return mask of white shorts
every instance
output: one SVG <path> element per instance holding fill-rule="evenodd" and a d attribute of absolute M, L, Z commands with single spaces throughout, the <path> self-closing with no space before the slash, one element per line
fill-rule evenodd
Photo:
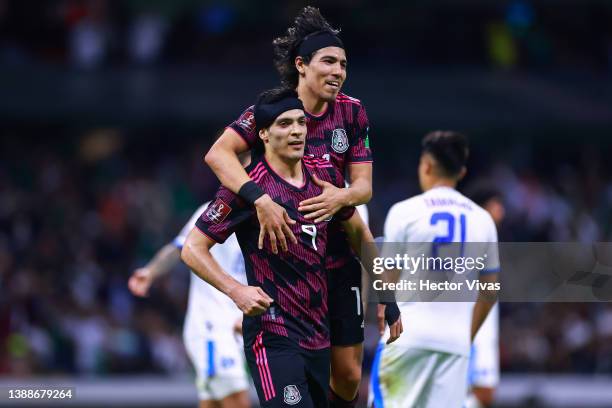
<path fill-rule="evenodd" d="M 242 345 L 232 331 L 223 332 L 218 331 L 202 336 L 185 336 L 184 340 L 187 352 L 196 372 L 196 383 L 199 399 L 219 401 L 232 394 L 242 391 L 249 391 L 249 382 L 245 366 L 245 360 Z"/>
<path fill-rule="evenodd" d="M 466 356 L 409 347 L 381 344 L 376 354 L 371 376 L 370 391 L 371 400 L 376 408 L 461 408 L 467 394 L 467 380 L 468 360 Z"/>

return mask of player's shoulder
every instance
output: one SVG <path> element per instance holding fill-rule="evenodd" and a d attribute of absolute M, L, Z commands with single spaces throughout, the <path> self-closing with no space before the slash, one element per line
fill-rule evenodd
<path fill-rule="evenodd" d="M 420 212 L 421 210 L 425 208 L 425 204 L 423 198 L 423 194 L 419 194 L 414 196 L 396 203 L 390 208 L 389 213 L 389 217 L 400 217 L 404 218 L 409 216 L 413 216 Z"/>
<path fill-rule="evenodd" d="M 251 163 L 245 168 L 245 170 L 251 179 L 257 184 L 261 184 L 264 179 L 270 174 L 268 167 L 265 162 L 265 158 L 262 155 L 257 157 L 252 157 Z"/>
<path fill-rule="evenodd" d="M 336 103 L 341 104 L 349 104 L 353 105 L 362 106 L 362 104 L 361 100 L 341 92 L 340 91 L 336 97 Z"/>
<path fill-rule="evenodd" d="M 471 199 L 465 195 L 455 190 L 457 195 L 459 195 L 463 201 L 464 200 L 467 203 L 472 210 L 473 213 L 477 216 L 493 223 L 492 217 L 490 215 L 488 211 L 487 211 L 482 207 L 476 203 Z"/>
<path fill-rule="evenodd" d="M 476 217 L 479 221 L 480 225 L 486 226 L 490 230 L 496 230 L 495 223 L 489 212 L 468 197 L 458 192 L 457 192 L 462 198 L 471 207 L 472 213 L 471 217 Z"/>

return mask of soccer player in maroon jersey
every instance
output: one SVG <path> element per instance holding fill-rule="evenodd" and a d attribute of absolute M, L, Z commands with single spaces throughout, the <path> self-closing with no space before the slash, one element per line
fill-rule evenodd
<path fill-rule="evenodd" d="M 275 255 L 269 241 L 259 250 L 259 223 L 254 206 L 224 187 L 220 187 L 215 198 L 199 219 L 183 247 L 182 258 L 199 276 L 230 297 L 244 313 L 243 330 L 246 357 L 263 407 L 279 407 L 289 405 L 320 408 L 328 406 L 328 392 L 330 369 L 330 341 L 326 261 L 330 220 L 316 221 L 307 218 L 297 210 L 301 201 L 320 195 L 323 190 L 315 179 L 337 184 L 344 178 L 329 161 L 312 157 L 304 157 L 306 130 L 306 119 L 301 102 L 293 89 L 267 91 L 259 99 L 253 111 L 258 123 L 257 133 L 264 146 L 264 155 L 254 159 L 246 169 L 252 180 L 246 188 L 257 186 L 283 207 L 296 222 L 291 224 L 292 231 L 299 240 L 288 243 L 287 250 Z M 244 256 L 249 286 L 244 286 L 223 271 L 212 257 L 209 250 L 216 242 L 222 242 L 234 232 L 235 231 Z M 344 207 L 333 216 L 341 222 L 357 253 L 363 242 L 374 242 L 369 230 L 353 207 Z"/>
<path fill-rule="evenodd" d="M 328 218 L 344 207 L 368 203 L 372 193 L 372 157 L 369 142 L 369 124 L 365 109 L 360 101 L 339 92 L 346 78 L 347 61 L 344 46 L 338 35 L 339 31 L 332 28 L 316 8 L 306 6 L 296 18 L 293 26 L 287 30 L 287 34 L 274 40 L 275 63 L 283 84 L 296 90 L 304 105 L 308 130 L 306 141 L 306 154 L 327 161 L 337 169 L 342 176 L 348 175 L 350 187 L 345 189 L 344 180 L 336 183 L 317 181 L 322 188 L 322 194 L 300 203 L 299 211 L 307 214 L 305 218 L 319 222 Z M 363 349 L 363 307 L 355 307 L 355 302 L 361 302 L 361 269 L 351 250 L 345 233 L 337 223 L 333 223 L 329 234 L 333 236 L 326 267 L 329 271 L 332 356 L 331 372 L 332 406 L 354 406 L 361 377 L 361 365 Z M 295 221 L 288 212 L 261 189 L 247 188 L 250 178 L 238 161 L 238 154 L 253 148 L 258 139 L 253 107 L 249 107 L 236 121 L 229 125 L 204 158 L 223 185 L 255 205 L 260 226 L 259 247 L 267 236 L 274 254 L 278 243 L 283 251 L 287 249 L 287 240 L 296 242 L 291 226 Z M 400 319 L 396 304 L 388 306 L 379 305 L 379 325 L 384 326 L 383 317 L 392 327 L 392 332 L 397 332 Z"/>

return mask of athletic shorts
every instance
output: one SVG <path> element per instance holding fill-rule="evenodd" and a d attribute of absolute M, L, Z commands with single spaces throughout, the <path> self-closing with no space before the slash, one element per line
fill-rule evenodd
<path fill-rule="evenodd" d="M 249 387 L 248 375 L 246 371 L 242 343 L 230 328 L 223 330 L 219 329 L 200 336 L 185 335 L 184 340 L 187 352 L 196 372 L 196 384 L 199 400 L 208 400 L 219 401 L 232 394 L 243 391 L 248 391 Z"/>
<path fill-rule="evenodd" d="M 287 338 L 261 331 L 250 344 L 245 340 L 245 352 L 247 363 L 253 379 L 261 408 L 291 406 L 307 408 L 324 408 L 328 406 L 328 396 L 330 372 L 330 353 L 329 348 L 318 350 L 307 350 L 300 347 Z"/>
<path fill-rule="evenodd" d="M 392 345 L 385 345 L 381 343 L 377 351 L 372 368 L 370 387 L 370 400 L 375 408 L 447 408 L 462 407 L 467 395 L 467 381 L 468 357 L 461 355 L 409 347 Z"/>
<path fill-rule="evenodd" d="M 361 277 L 362 273 L 361 265 L 356 257 L 348 257 L 343 266 L 328 269 L 328 303 L 330 322 L 330 340 L 332 346 L 345 346 L 364 342 L 364 328 L 363 303 L 361 299 Z"/>

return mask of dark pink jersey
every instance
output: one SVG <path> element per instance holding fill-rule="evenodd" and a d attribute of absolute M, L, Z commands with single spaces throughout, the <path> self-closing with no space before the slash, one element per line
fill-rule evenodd
<path fill-rule="evenodd" d="M 372 163 L 369 135 L 369 123 L 365 108 L 360 101 L 340 92 L 335 101 L 329 104 L 326 112 L 319 116 L 314 116 L 306 113 L 307 119 L 306 154 L 329 161 L 343 178 L 334 177 L 336 187 L 345 187 L 344 179 L 347 165 L 351 163 Z M 340 225 L 334 225 L 330 234 L 335 237 L 331 239 L 332 245 L 328 247 L 328 258 L 326 267 L 331 270 L 341 268 L 350 262 L 350 258 L 355 256 Z M 252 106 L 245 110 L 239 118 L 228 126 L 235 131 L 244 139 L 251 149 L 255 146 L 259 139 L 255 131 L 254 107 Z"/>
<path fill-rule="evenodd" d="M 307 121 L 306 154 L 325 159 L 331 162 L 338 171 L 344 176 L 348 164 L 362 162 L 372 162 L 372 156 L 369 138 L 369 123 L 365 108 L 358 99 L 339 93 L 335 101 L 328 104 L 327 110 L 321 116 L 314 116 L 307 113 Z M 239 134 L 252 150 L 259 138 L 255 131 L 254 107 L 252 106 L 245 110 L 239 118 L 228 126 Z M 337 187 L 344 187 L 344 179 L 343 181 Z"/>
<path fill-rule="evenodd" d="M 303 158 L 304 186 L 298 187 L 290 184 L 277 175 L 263 157 L 254 161 L 247 169 L 250 176 L 273 200 L 285 208 L 290 216 L 296 223 L 290 226 L 298 240 L 297 244 L 288 243 L 288 251 L 274 255 L 267 240 L 263 250 L 258 250 L 259 224 L 254 207 L 224 187 L 220 187 L 214 199 L 197 221 L 196 226 L 201 232 L 221 244 L 235 231 L 244 257 L 249 286 L 259 286 L 275 301 L 266 313 L 256 317 L 244 317 L 243 330 L 247 343 L 253 340 L 258 333 L 263 331 L 290 338 L 305 349 L 319 349 L 329 347 L 329 333 L 327 287 L 327 275 L 325 264 L 328 241 L 328 222 L 315 223 L 306 219 L 296 210 L 300 201 L 319 195 L 322 191 L 311 179 L 311 173 L 328 182 L 337 183 L 343 177 L 336 171 L 332 173 L 333 166 L 325 160 L 308 157 Z M 344 208 L 333 218 L 346 221 L 353 213 L 355 208 Z"/>

